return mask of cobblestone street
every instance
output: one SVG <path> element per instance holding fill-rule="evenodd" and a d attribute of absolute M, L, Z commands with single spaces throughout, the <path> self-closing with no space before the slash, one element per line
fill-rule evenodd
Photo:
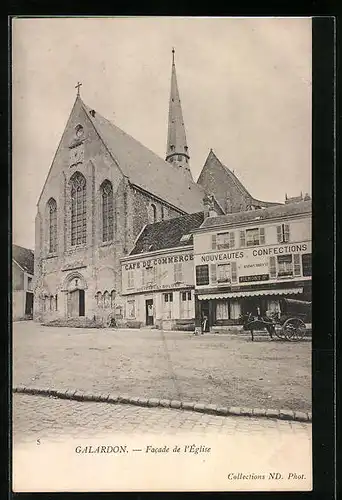
<path fill-rule="evenodd" d="M 13 435 L 15 443 L 27 441 L 43 440 L 47 438 L 55 440 L 65 439 L 69 437 L 98 437 L 111 433 L 141 433 L 172 434 L 186 432 L 192 432 L 200 434 L 221 434 L 230 435 L 239 433 L 268 436 L 272 439 L 276 439 L 281 435 L 290 433 L 295 435 L 298 439 L 311 439 L 311 424 L 307 423 L 245 417 L 223 417 L 173 409 L 153 408 L 146 408 L 129 405 L 115 405 L 103 403 L 79 402 L 46 397 L 27 395 L 13 394 Z"/>

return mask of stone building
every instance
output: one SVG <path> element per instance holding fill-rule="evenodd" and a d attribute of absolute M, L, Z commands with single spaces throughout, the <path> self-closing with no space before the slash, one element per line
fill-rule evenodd
<path fill-rule="evenodd" d="M 13 245 L 12 248 L 12 317 L 14 321 L 26 319 L 32 319 L 33 311 L 33 287 L 34 265 L 34 254 L 32 250 L 17 245 Z"/>
<path fill-rule="evenodd" d="M 214 194 L 217 200 L 222 200 L 222 179 L 215 186 L 208 177 L 208 159 L 197 184 L 193 179 L 190 167 L 190 158 L 177 82 L 173 50 L 167 148 L 165 160 L 161 158 L 82 101 L 78 88 L 76 99 L 38 201 L 35 228 L 35 286 L 34 319 L 41 321 L 73 319 L 84 323 L 88 320 L 109 323 L 114 316 L 118 325 L 124 316 L 121 292 L 122 275 L 120 259 L 128 255 L 145 225 L 201 211 L 204 193 Z M 225 199 L 239 200 L 241 188 L 238 182 L 233 181 L 233 175 L 223 180 L 225 184 L 224 192 Z M 234 209 L 242 204 L 238 201 L 233 201 Z M 56 297 L 52 304 L 47 297 Z"/>

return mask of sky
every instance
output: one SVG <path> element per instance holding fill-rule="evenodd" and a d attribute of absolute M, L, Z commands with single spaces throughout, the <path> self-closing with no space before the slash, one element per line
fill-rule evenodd
<path fill-rule="evenodd" d="M 178 83 L 189 149 L 192 174 L 196 181 L 211 147 L 223 164 L 230 168 L 256 199 L 283 202 L 285 195 L 294 196 L 311 191 L 311 18 L 96 18 L 31 18 L 14 20 L 12 35 L 12 173 L 13 197 L 13 243 L 34 249 L 34 223 L 37 202 L 76 97 L 75 84 L 82 81 L 81 96 L 84 102 L 163 158 L 166 150 L 168 107 L 171 75 L 172 47 L 174 47 Z"/>

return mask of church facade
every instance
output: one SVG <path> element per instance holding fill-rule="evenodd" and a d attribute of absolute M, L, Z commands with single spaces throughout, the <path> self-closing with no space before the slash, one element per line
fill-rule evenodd
<path fill-rule="evenodd" d="M 207 190 L 216 195 L 210 176 L 206 175 L 208 159 L 197 184 L 193 180 L 189 163 L 190 159 L 179 96 L 173 51 L 167 149 L 165 161 L 83 102 L 78 90 L 76 99 L 38 201 L 35 225 L 35 235 L 34 320 L 45 322 L 60 320 L 94 321 L 103 324 L 123 322 L 125 316 L 124 305 L 121 293 L 122 281 L 121 259 L 128 255 L 146 224 L 150 224 L 203 210 L 203 199 Z M 238 202 L 230 206 L 225 199 L 247 197 L 239 186 L 227 180 L 223 193 L 221 184 L 219 194 L 223 207 L 221 213 L 238 209 L 243 205 Z"/>

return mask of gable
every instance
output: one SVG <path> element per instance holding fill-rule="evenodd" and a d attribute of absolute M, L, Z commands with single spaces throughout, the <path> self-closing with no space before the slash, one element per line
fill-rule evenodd
<path fill-rule="evenodd" d="M 221 163 L 212 150 L 211 150 L 207 158 L 204 166 L 197 181 L 198 184 L 201 185 L 208 194 L 214 194 L 217 200 L 223 209 L 228 212 L 233 212 L 241 210 L 246 210 L 249 206 L 264 207 L 279 205 L 279 203 L 261 201 L 256 199 L 252 196 L 241 182 L 230 169 Z"/>
<path fill-rule="evenodd" d="M 24 271 L 32 275 L 34 274 L 34 254 L 32 250 L 13 244 L 12 249 L 12 259 L 15 263 L 20 268 Z"/>

